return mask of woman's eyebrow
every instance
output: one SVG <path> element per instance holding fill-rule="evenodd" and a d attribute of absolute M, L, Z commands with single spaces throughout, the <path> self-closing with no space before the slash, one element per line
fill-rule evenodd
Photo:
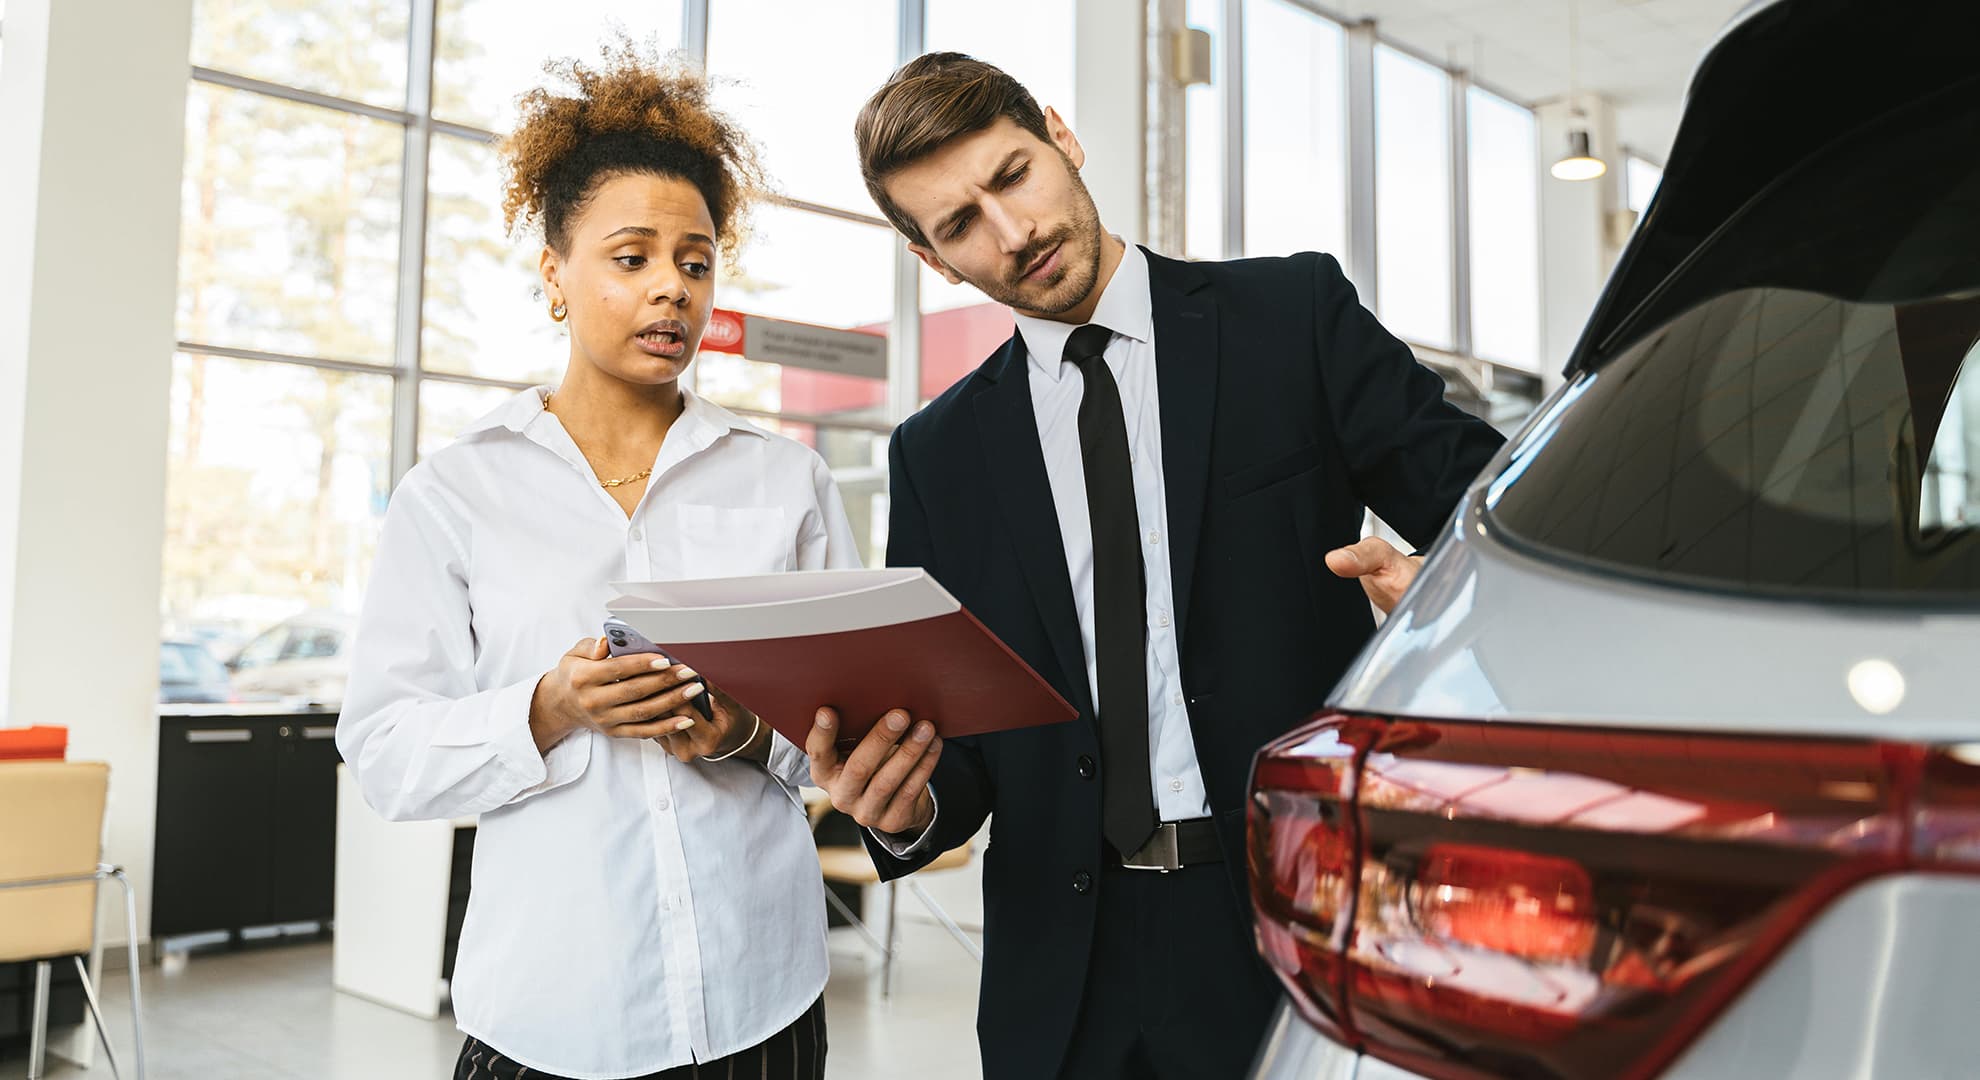
<path fill-rule="evenodd" d="M 659 236 L 659 230 L 646 226 L 629 226 L 621 228 L 606 236 L 604 240 L 609 241 L 622 235 L 631 235 L 652 240 Z M 690 243 L 697 243 L 712 247 L 717 243 L 711 236 L 698 232 L 690 232 L 683 235 L 682 239 Z"/>

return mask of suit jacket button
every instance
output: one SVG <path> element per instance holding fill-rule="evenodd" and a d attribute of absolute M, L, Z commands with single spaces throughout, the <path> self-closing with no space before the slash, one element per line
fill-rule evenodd
<path fill-rule="evenodd" d="M 1075 873 L 1072 881 L 1073 887 L 1076 893 L 1084 894 L 1090 891 L 1092 883 L 1091 875 L 1087 871 L 1082 870 Z"/>
<path fill-rule="evenodd" d="M 1094 778 L 1096 771 L 1096 765 L 1094 759 L 1087 755 L 1080 755 L 1077 760 L 1077 773 L 1081 779 L 1090 780 Z"/>

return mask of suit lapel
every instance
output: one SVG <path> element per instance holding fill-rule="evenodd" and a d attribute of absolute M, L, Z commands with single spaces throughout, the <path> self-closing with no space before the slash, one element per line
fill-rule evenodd
<path fill-rule="evenodd" d="M 1219 368 L 1217 313 L 1214 302 L 1203 290 L 1208 281 L 1191 265 L 1148 253 L 1163 447 L 1162 453 L 1170 536 L 1171 569 L 1179 644 L 1187 630 L 1193 572 L 1204 515 Z"/>
<path fill-rule="evenodd" d="M 1064 548 L 1046 468 L 1030 392 L 1025 349 L 1015 332 L 995 365 L 986 374 L 989 380 L 973 400 L 988 470 L 1025 579 L 1076 706 L 1089 716 L 1093 715 L 1092 696 Z"/>

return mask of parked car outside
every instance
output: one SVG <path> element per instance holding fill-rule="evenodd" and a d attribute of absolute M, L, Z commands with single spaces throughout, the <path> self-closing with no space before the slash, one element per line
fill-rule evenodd
<path fill-rule="evenodd" d="M 1945 1077 L 1974 1075 L 1971 1024 L 1980 982 L 1980 404 L 1980 3 L 1785 0 L 1746 9 L 1700 62 L 1664 181 L 1582 333 L 1564 384 L 1478 479 L 1411 589 L 1332 693 L 1327 714 L 1261 752 L 1253 773 L 1248 856 L 1258 945 L 1289 992 L 1253 1069 L 1260 1080 L 1515 1077 Z"/>
<path fill-rule="evenodd" d="M 355 618 L 337 612 L 311 611 L 288 619 L 250 639 L 227 664 L 233 675 L 234 690 L 241 701 L 278 701 L 299 705 L 341 706 L 350 666 L 348 647 L 355 630 Z"/>
<path fill-rule="evenodd" d="M 159 702 L 163 704 L 196 704 L 225 703 L 233 700 L 229 671 L 199 641 L 164 639 L 161 643 L 160 653 Z"/>

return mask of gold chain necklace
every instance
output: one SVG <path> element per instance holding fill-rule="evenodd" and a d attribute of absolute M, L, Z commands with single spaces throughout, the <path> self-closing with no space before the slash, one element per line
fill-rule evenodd
<path fill-rule="evenodd" d="M 609 489 L 646 479 L 651 473 L 651 468 L 627 477 L 600 481 L 601 487 Z"/>
<path fill-rule="evenodd" d="M 639 481 L 648 478 L 652 471 L 650 466 L 649 468 L 627 477 L 599 481 L 601 488 L 610 489 Z M 542 403 L 546 410 L 553 394 L 545 394 Z"/>

